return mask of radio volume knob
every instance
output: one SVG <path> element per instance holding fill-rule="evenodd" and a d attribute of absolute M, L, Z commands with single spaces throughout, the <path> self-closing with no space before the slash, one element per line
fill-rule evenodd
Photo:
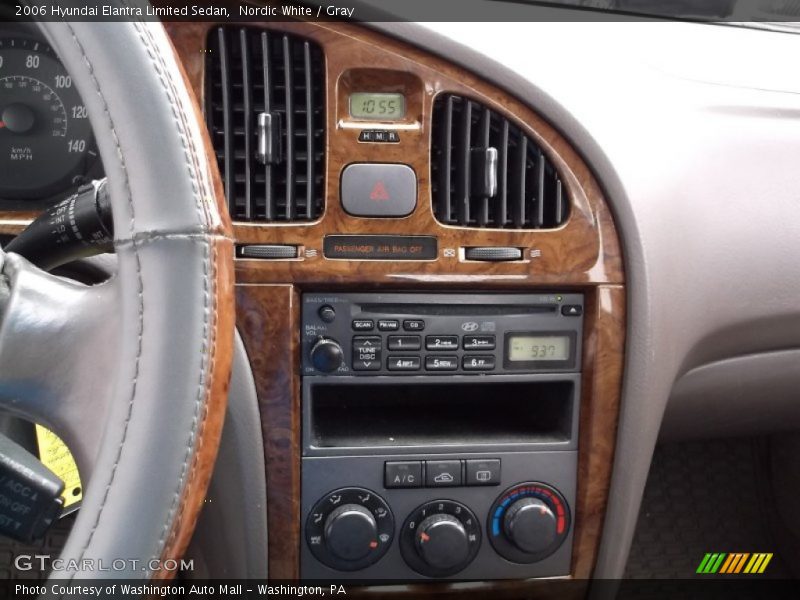
<path fill-rule="evenodd" d="M 312 347 L 310 353 L 310 359 L 315 369 L 319 371 L 329 373 L 335 371 L 343 364 L 344 356 L 343 350 L 336 340 L 329 338 L 320 338 Z"/>

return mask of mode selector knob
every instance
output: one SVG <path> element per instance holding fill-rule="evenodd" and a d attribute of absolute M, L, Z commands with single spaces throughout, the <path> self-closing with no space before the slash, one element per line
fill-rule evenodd
<path fill-rule="evenodd" d="M 384 499 L 374 492 L 365 488 L 349 487 L 331 491 L 317 501 L 311 509 L 305 524 L 305 538 L 309 549 L 316 560 L 333 569 L 350 572 L 364 569 L 381 559 L 392 545 L 395 527 L 393 516 L 389 506 Z"/>
<path fill-rule="evenodd" d="M 552 509 L 541 499 L 530 497 L 518 501 L 511 505 L 506 512 L 504 520 L 504 530 L 507 537 L 522 551 L 531 554 L 536 554 L 546 550 L 557 540 L 557 518 Z"/>
<path fill-rule="evenodd" d="M 437 514 L 424 519 L 419 525 L 416 535 L 416 542 L 417 550 L 426 564 L 435 569 L 446 571 L 457 567 L 466 561 L 470 553 L 470 547 L 466 530 L 462 523 L 454 516 L 447 514 Z"/>
<path fill-rule="evenodd" d="M 313 365 L 316 370 L 327 373 L 335 371 L 343 364 L 344 354 L 340 344 L 335 340 L 331 338 L 320 338 L 312 347 L 310 353 L 310 358 Z"/>
<path fill-rule="evenodd" d="M 369 555 L 377 545 L 378 533 L 375 519 L 370 511 L 362 505 L 356 504 L 346 504 L 335 509 L 327 518 L 324 530 L 325 543 L 332 554 L 345 561 L 358 561 Z"/>

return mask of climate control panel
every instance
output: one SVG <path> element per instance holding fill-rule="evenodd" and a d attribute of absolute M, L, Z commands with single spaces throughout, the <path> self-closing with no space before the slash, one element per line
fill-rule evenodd
<path fill-rule="evenodd" d="M 454 464 L 503 464 L 495 473 L 501 486 L 471 485 L 426 487 L 413 485 L 427 464 L 449 463 L 440 456 L 383 457 L 349 456 L 306 457 L 303 461 L 304 548 L 302 552 L 301 577 L 405 581 L 424 579 L 493 579 L 559 576 L 569 574 L 573 525 L 570 506 L 575 500 L 575 451 L 494 453 L 490 456 L 468 454 Z M 385 477 L 387 472 L 399 477 L 413 475 L 412 487 L 389 487 L 393 482 Z M 359 482 L 351 487 L 336 487 L 343 482 Z M 318 495 L 319 488 L 331 486 Z"/>

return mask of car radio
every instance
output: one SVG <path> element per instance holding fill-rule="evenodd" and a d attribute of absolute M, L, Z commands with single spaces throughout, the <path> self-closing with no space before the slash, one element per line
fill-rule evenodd
<path fill-rule="evenodd" d="M 576 371 L 580 369 L 580 349 L 582 328 L 583 298 L 580 294 L 394 294 L 307 294 L 303 296 L 302 335 L 302 375 L 366 376 L 393 375 L 499 374 Z"/>
<path fill-rule="evenodd" d="M 583 297 L 574 293 L 520 294 L 306 293 L 302 302 L 302 388 L 301 577 L 393 582 L 432 579 L 502 579 L 569 575 L 575 517 Z"/>

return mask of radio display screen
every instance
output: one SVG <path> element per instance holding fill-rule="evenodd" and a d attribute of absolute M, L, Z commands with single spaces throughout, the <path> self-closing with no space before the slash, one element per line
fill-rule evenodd
<path fill-rule="evenodd" d="M 567 361 L 570 357 L 570 337 L 566 335 L 552 336 L 521 334 L 510 335 L 508 346 L 508 360 L 512 362 L 547 361 Z"/>
<path fill-rule="evenodd" d="M 396 93 L 371 93 L 359 92 L 350 95 L 349 104 L 350 115 L 354 118 L 361 119 L 369 119 L 389 121 L 404 118 L 406 110 L 405 98 L 402 94 Z"/>

